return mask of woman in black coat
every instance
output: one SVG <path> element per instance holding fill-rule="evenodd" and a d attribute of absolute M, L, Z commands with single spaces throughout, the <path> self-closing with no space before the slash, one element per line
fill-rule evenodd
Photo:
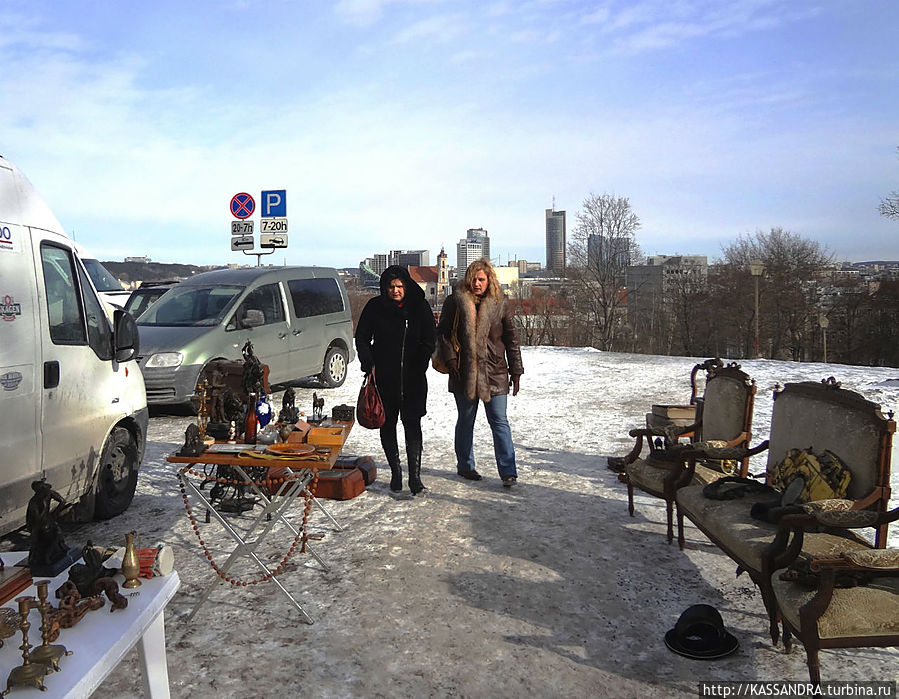
<path fill-rule="evenodd" d="M 420 286 L 412 280 L 406 268 L 391 265 L 380 276 L 380 295 L 368 301 L 358 321 L 355 336 L 356 347 L 363 371 L 368 374 L 374 367 L 377 385 L 385 410 L 385 422 L 380 431 L 381 442 L 391 471 L 391 491 L 402 491 L 402 475 L 396 429 L 398 418 L 402 420 L 405 437 L 410 489 L 414 496 L 424 490 L 420 477 L 422 446 L 421 417 L 426 414 L 427 390 L 426 373 L 436 340 L 434 316 Z"/>

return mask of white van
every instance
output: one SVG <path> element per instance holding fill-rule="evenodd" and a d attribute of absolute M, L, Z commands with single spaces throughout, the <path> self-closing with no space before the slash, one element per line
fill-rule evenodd
<path fill-rule="evenodd" d="M 19 169 L 0 156 L 0 534 L 23 526 L 33 481 L 44 478 L 68 501 L 79 503 L 74 511 L 78 519 L 111 517 L 124 511 L 132 500 L 146 440 L 148 412 L 142 375 L 135 359 L 138 348 L 138 332 L 131 315 L 117 309 L 111 322 L 71 241 L 55 217 Z"/>
<path fill-rule="evenodd" d="M 131 291 L 125 289 L 114 275 L 91 253 L 76 242 L 75 249 L 85 268 L 100 298 L 114 308 L 123 308 L 130 297 Z"/>

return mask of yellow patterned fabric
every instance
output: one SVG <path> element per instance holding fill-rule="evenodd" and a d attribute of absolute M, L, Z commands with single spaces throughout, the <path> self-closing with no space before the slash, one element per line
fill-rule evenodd
<path fill-rule="evenodd" d="M 865 527 L 873 525 L 877 519 L 877 513 L 869 510 L 852 510 L 850 511 L 822 511 L 814 514 L 815 519 L 821 524 L 828 527 L 842 528 L 859 527 Z"/>
<path fill-rule="evenodd" d="M 845 498 L 851 478 L 851 473 L 835 454 L 827 450 L 820 454 L 816 454 L 811 450 L 790 449 L 784 459 L 775 466 L 772 472 L 771 484 L 780 490 L 784 491 L 795 478 L 802 477 L 806 483 L 799 497 L 799 502 L 808 502 L 829 499 Z"/>
<path fill-rule="evenodd" d="M 813 514 L 824 511 L 842 511 L 851 510 L 855 501 L 844 499 L 826 499 L 807 503 L 802 505 L 803 510 L 808 514 Z"/>
<path fill-rule="evenodd" d="M 884 569 L 899 569 L 899 549 L 892 548 L 890 549 L 874 549 L 867 551 L 857 551 L 844 553 L 847 560 L 855 564 L 864 567 Z"/>

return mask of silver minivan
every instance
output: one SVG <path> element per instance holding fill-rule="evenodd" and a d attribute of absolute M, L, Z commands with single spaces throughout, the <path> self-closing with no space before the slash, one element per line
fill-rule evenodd
<path fill-rule="evenodd" d="M 167 291 L 139 318 L 140 348 L 139 363 L 143 372 L 148 404 L 186 404 L 194 394 L 200 373 L 209 361 L 220 359 L 240 359 L 246 341 L 251 340 L 257 358 L 269 366 L 269 383 L 277 384 L 312 376 L 318 377 L 328 387 L 341 386 L 346 378 L 347 367 L 354 357 L 351 310 L 345 288 L 335 269 L 322 267 L 255 267 L 219 270 L 198 274 Z"/>

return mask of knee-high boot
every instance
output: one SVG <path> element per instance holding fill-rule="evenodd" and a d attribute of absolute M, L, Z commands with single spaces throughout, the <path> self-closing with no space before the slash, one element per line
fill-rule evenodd
<path fill-rule="evenodd" d="M 407 454 L 409 474 L 409 486 L 413 496 L 420 493 L 426 489 L 421 480 L 421 467 L 422 443 L 417 443 L 407 444 Z"/>
<path fill-rule="evenodd" d="M 391 472 L 390 490 L 394 492 L 401 492 L 403 488 L 403 477 L 398 450 L 392 453 L 386 455 Z"/>

